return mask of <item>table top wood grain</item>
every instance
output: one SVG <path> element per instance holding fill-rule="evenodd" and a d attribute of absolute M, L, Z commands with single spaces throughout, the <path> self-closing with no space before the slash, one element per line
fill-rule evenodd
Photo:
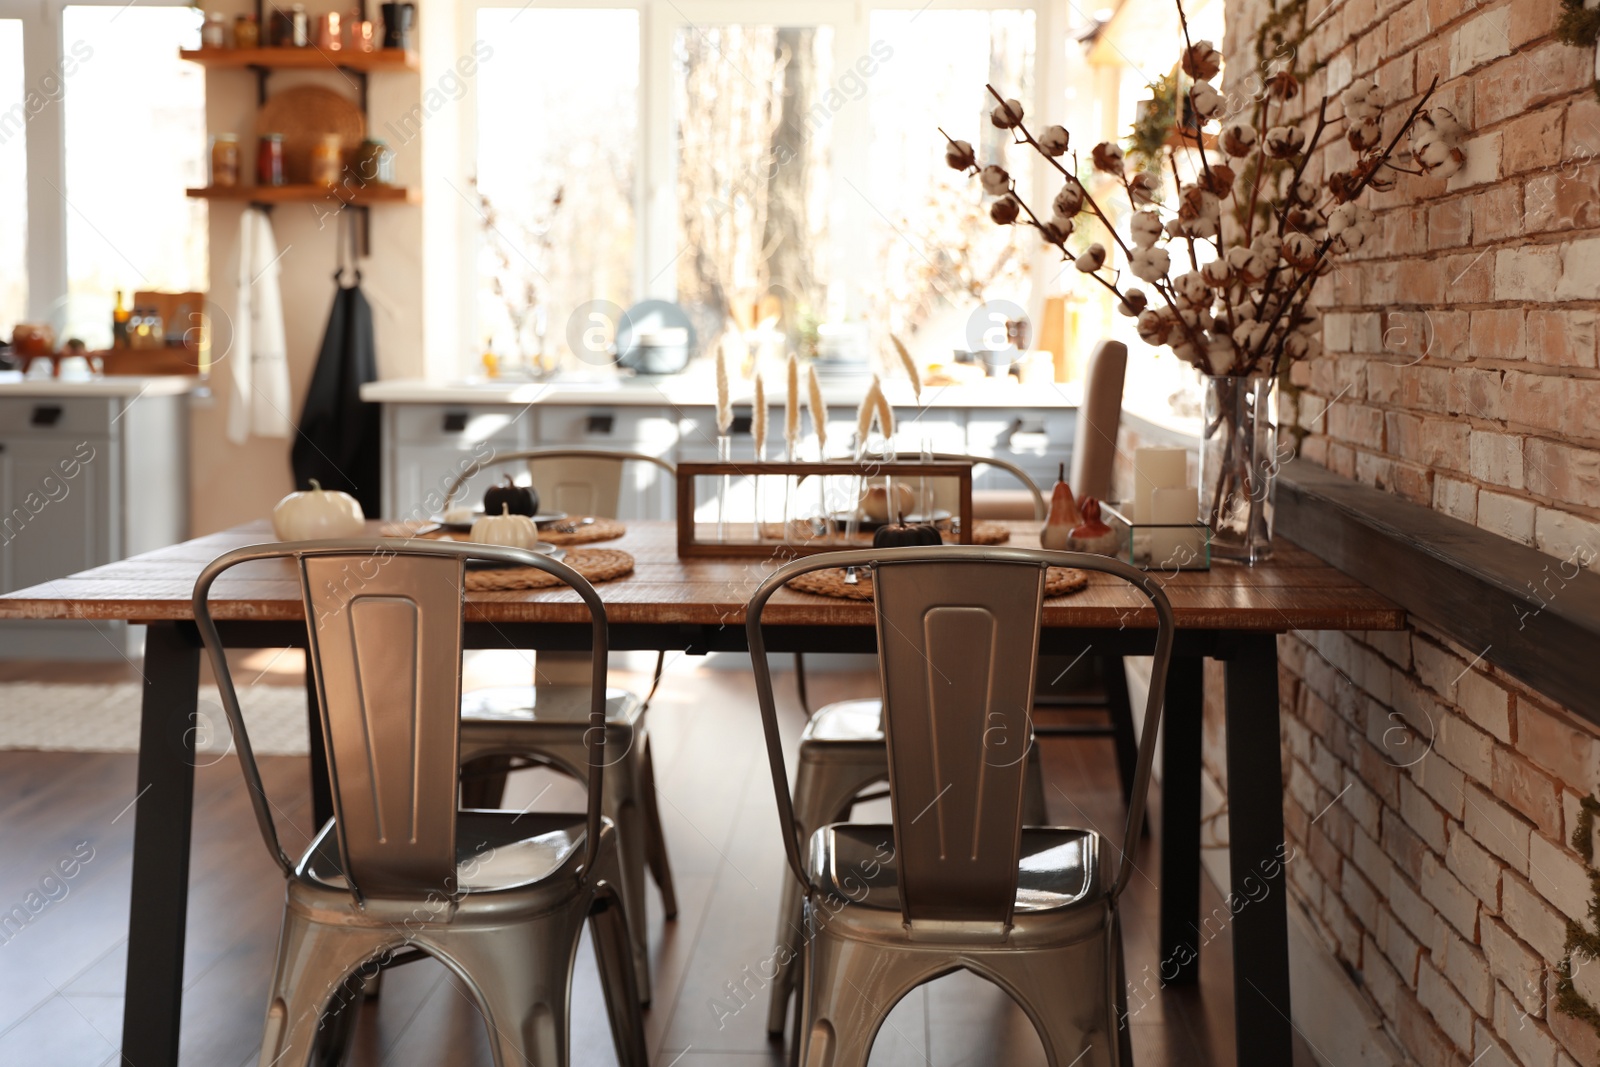
<path fill-rule="evenodd" d="M 1273 632 L 1296 630 L 1396 630 L 1404 626 L 1405 611 L 1378 593 L 1281 538 L 1271 561 L 1251 567 L 1218 563 L 1210 570 L 1159 574 L 1181 628 Z M 192 620 L 191 597 L 196 578 L 208 561 L 231 549 L 273 540 L 269 524 L 262 520 L 0 596 L 0 618 L 118 620 L 142 623 Z M 741 625 L 745 603 L 763 579 L 782 562 L 776 558 L 727 559 L 679 559 L 671 522 L 633 521 L 623 537 L 603 544 L 630 552 L 637 562 L 632 575 L 596 585 L 614 624 Z M 305 618 L 292 563 L 275 559 L 241 565 L 212 587 L 212 612 L 218 620 L 296 621 Z M 1117 578 L 1091 573 L 1088 589 L 1046 602 L 1043 622 L 1046 627 L 1097 628 L 1151 628 L 1156 619 L 1143 597 Z M 556 623 L 587 621 L 587 611 L 569 589 L 471 593 L 467 621 Z M 783 590 L 770 601 L 764 617 L 770 625 L 872 626 L 872 605 Z M 1037 547 L 1035 523 L 1013 523 L 1010 546 Z M 368 523 L 375 537 L 383 526 Z"/>

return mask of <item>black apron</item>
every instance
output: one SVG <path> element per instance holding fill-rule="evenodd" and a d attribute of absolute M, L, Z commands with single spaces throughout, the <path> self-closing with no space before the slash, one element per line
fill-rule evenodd
<path fill-rule="evenodd" d="M 339 263 L 334 278 L 338 286 L 290 454 L 296 488 L 307 489 L 315 478 L 323 489 L 345 491 L 356 498 L 369 518 L 383 514 L 380 487 L 380 405 L 360 400 L 360 386 L 377 378 L 372 309 L 359 288 L 361 273 L 354 265 L 355 223 L 341 216 L 341 224 L 350 231 L 352 285 L 345 285 L 344 239 L 338 239 Z"/>

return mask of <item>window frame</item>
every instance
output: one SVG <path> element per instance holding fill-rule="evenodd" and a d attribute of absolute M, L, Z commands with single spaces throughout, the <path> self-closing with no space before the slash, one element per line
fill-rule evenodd
<path fill-rule="evenodd" d="M 67 235 L 69 208 L 64 192 L 67 188 L 65 78 L 61 93 L 24 123 L 27 202 L 26 274 L 29 287 L 25 313 L 29 321 L 51 321 L 58 311 L 66 307 L 69 291 Z M 19 19 L 23 34 L 23 80 L 25 96 L 52 74 L 60 78 L 68 44 L 65 38 L 64 17 L 66 7 L 130 7 L 128 0 L 0 0 L 0 19 Z M 145 7 L 189 8 L 192 4 L 163 0 L 149 0 Z"/>
<path fill-rule="evenodd" d="M 467 0 L 458 7 L 457 41 L 464 46 L 477 39 L 477 12 L 504 8 L 634 10 L 640 15 L 640 55 L 636 184 L 633 196 L 638 237 L 634 248 L 633 300 L 675 298 L 678 219 L 672 43 L 678 31 L 689 26 L 741 23 L 830 26 L 833 31 L 833 68 L 836 74 L 871 48 L 870 16 L 877 10 L 1030 10 L 1035 17 L 1035 104 L 1064 97 L 1068 33 L 1066 14 L 1043 0 L 644 0 Z M 869 274 L 872 207 L 845 188 L 844 221 L 828 242 L 831 276 L 845 285 L 848 315 L 866 312 L 859 282 Z M 457 339 L 460 373 L 474 375 L 480 341 L 475 304 L 479 219 L 472 204 L 462 201 L 457 211 Z M 869 108 L 844 108 L 837 114 L 832 139 L 834 177 L 851 179 L 861 188 L 868 166 L 870 131 Z M 459 169 L 451 180 L 462 189 L 477 167 L 479 135 L 477 107 L 468 107 L 461 114 Z M 1051 272 L 1042 242 L 1033 242 L 1028 312 L 1037 322 Z M 1043 189 L 1050 176 L 1044 160 L 1032 159 L 1034 187 Z"/>

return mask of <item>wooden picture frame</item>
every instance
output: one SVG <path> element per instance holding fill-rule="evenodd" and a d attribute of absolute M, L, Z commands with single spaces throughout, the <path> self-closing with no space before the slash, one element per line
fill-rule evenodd
<path fill-rule="evenodd" d="M 702 539 L 704 523 L 697 524 L 694 517 L 694 489 L 696 477 L 769 477 L 852 476 L 864 478 L 956 479 L 958 487 L 958 544 L 971 544 L 973 526 L 972 501 L 972 464 L 957 462 L 886 462 L 869 458 L 862 461 L 847 460 L 814 462 L 753 461 L 687 462 L 677 465 L 676 484 L 677 541 L 679 557 L 754 557 L 780 551 L 787 555 L 803 555 L 870 546 L 870 538 L 850 544 L 840 538 L 805 540 L 719 541 Z M 742 520 L 728 525 L 748 529 L 749 520 Z"/>

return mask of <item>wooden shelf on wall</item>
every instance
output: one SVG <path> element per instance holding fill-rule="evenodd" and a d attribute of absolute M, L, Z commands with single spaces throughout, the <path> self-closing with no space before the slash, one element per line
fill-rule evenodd
<path fill-rule="evenodd" d="M 330 188 L 320 185 L 296 184 L 290 185 L 261 187 L 257 186 L 211 187 L 187 188 L 186 195 L 192 198 L 212 200 L 241 201 L 264 204 L 311 202 L 327 200 L 339 200 L 355 206 L 366 206 L 374 204 L 420 204 L 421 196 L 420 190 L 412 187 L 374 184 L 355 188 L 342 187 Z"/>
<path fill-rule="evenodd" d="M 206 67 L 226 69 L 341 69 L 364 72 L 393 72 L 418 71 L 419 63 L 417 52 L 400 49 L 382 49 L 370 52 L 350 50 L 326 51 L 316 48 L 267 47 L 247 49 L 230 48 L 184 49 L 179 52 L 180 58 L 198 63 Z"/>

